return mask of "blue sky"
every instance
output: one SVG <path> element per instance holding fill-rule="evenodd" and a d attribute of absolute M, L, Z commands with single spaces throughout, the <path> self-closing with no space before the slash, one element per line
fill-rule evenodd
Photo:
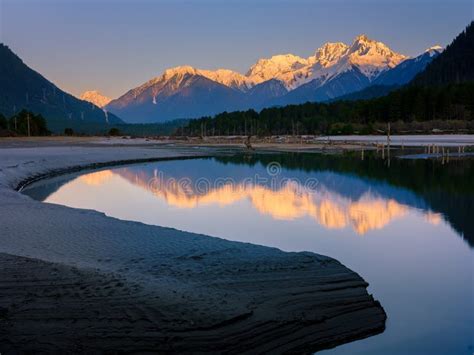
<path fill-rule="evenodd" d="M 362 33 L 385 43 L 395 50 L 412 56 L 435 44 L 447 45 L 474 17 L 472 0 L 400 0 L 355 0 L 351 1 L 267 0 L 155 0 L 0 0 L 0 40 L 11 47 L 26 63 L 63 89 L 77 95 L 88 89 L 97 89 L 109 96 L 116 97 L 173 66 L 187 64 L 205 69 L 228 68 L 244 73 L 259 58 L 281 53 L 291 53 L 306 57 L 312 54 L 316 48 L 329 41 L 351 42 L 355 36 Z"/>

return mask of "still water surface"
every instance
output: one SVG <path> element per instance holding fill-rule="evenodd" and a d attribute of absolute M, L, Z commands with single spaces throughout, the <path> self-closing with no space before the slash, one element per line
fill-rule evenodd
<path fill-rule="evenodd" d="M 381 303 L 388 315 L 387 328 L 383 334 L 341 346 L 324 352 L 330 354 L 472 354 L 474 331 L 474 160 L 454 160 L 443 164 L 439 161 L 394 159 L 389 168 L 384 161 L 368 155 L 363 161 L 352 156 L 334 157 L 310 154 L 261 155 L 170 161 L 128 166 L 64 176 L 34 184 L 25 190 L 26 194 L 45 202 L 97 210 L 118 218 L 165 226 L 235 240 L 276 247 L 288 251 L 310 251 L 334 257 L 358 273 L 370 284 L 369 290 Z"/>

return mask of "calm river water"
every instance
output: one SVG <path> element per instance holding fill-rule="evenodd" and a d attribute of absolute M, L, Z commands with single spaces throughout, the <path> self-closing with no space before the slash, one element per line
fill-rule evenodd
<path fill-rule="evenodd" d="M 448 161 L 392 159 L 390 166 L 370 154 L 363 158 L 347 155 L 342 157 L 289 153 L 169 161 L 127 166 L 60 177 L 31 185 L 24 192 L 34 198 L 50 203 L 97 210 L 118 218 L 175 228 L 240 241 L 276 247 L 288 251 L 310 251 L 333 257 L 360 274 L 370 284 L 369 290 L 381 303 L 388 315 L 387 330 L 382 334 L 323 352 L 330 354 L 472 354 L 474 330 L 474 159 Z"/>

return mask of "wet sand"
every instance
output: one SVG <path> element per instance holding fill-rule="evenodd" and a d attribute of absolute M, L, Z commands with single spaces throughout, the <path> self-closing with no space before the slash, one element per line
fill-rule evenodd
<path fill-rule="evenodd" d="M 94 352 L 225 353 L 305 353 L 330 347 L 383 332 L 386 316 L 381 306 L 366 290 L 367 284 L 361 277 L 332 258 L 312 253 L 288 253 L 272 248 L 236 242 L 165 228 L 111 218 L 95 211 L 76 209 L 34 201 L 15 190 L 27 181 L 100 164 L 110 164 L 157 159 L 184 158 L 203 155 L 200 150 L 147 144 L 135 145 L 110 144 L 99 146 L 94 142 L 64 140 L 57 142 L 39 140 L 33 143 L 17 141 L 0 142 L 0 289 L 0 353 L 33 352 Z"/>

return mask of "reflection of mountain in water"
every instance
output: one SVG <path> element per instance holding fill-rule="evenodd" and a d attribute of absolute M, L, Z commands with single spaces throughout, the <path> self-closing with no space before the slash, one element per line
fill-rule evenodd
<path fill-rule="evenodd" d="M 367 154 L 364 161 L 359 160 L 358 154 L 348 154 L 341 157 L 312 154 L 290 153 L 285 154 L 225 157 L 216 159 L 226 164 L 232 163 L 253 166 L 265 165 L 273 161 L 277 161 L 286 169 L 293 171 L 311 173 L 311 176 L 325 172 L 330 172 L 342 175 L 347 179 L 354 178 L 350 183 L 339 186 L 338 191 L 347 194 L 353 198 L 361 193 L 365 188 L 378 193 L 386 198 L 394 198 L 397 202 L 417 208 L 428 210 L 442 214 L 445 220 L 468 242 L 470 246 L 474 246 L 474 222 L 471 218 L 474 214 L 474 159 L 452 160 L 444 166 L 437 160 L 416 160 L 392 159 L 390 169 L 386 166 L 384 161 Z M 332 187 L 337 188 L 338 183 L 334 181 Z"/>
<path fill-rule="evenodd" d="M 192 208 L 199 205 L 211 204 L 228 205 L 244 199 L 249 200 L 256 210 L 273 218 L 290 220 L 304 217 L 311 218 L 327 228 L 351 228 L 361 235 L 371 230 L 382 228 L 395 219 L 404 216 L 410 208 L 420 209 L 428 222 L 437 224 L 444 218 L 473 246 L 474 224 L 470 219 L 474 212 L 473 160 L 453 162 L 446 166 L 430 160 L 393 160 L 389 170 L 382 161 L 369 156 L 363 161 L 351 156 L 338 157 L 299 153 L 291 154 L 239 156 L 210 159 L 187 160 L 184 165 L 173 162 L 150 164 L 100 171 L 80 176 L 80 180 L 90 185 L 99 185 L 118 175 L 134 184 L 150 191 L 171 205 L 182 208 Z M 47 180 L 29 189 L 28 194 L 37 199 L 44 199 L 64 184 L 64 178 L 60 182 L 56 179 Z M 257 184 L 243 183 L 248 177 L 270 178 L 266 170 L 266 164 L 279 161 L 285 172 L 276 178 L 276 189 L 269 181 Z M 302 182 L 308 178 L 317 179 L 318 183 L 314 191 L 308 192 L 295 182 L 283 183 L 281 178 L 290 178 Z M 192 185 L 204 176 L 210 183 L 204 192 Z M 235 183 L 215 185 L 217 179 L 232 177 Z M 186 178 L 191 184 L 183 185 L 168 182 Z"/>
<path fill-rule="evenodd" d="M 254 183 L 250 184 L 240 180 L 231 183 L 227 180 L 220 181 L 216 178 L 207 180 L 209 185 L 203 190 L 203 185 L 196 185 L 197 179 L 190 179 L 182 174 L 179 178 L 174 174 L 170 176 L 162 171 L 152 170 L 151 166 L 136 168 L 132 167 L 98 172 L 81 176 L 80 180 L 89 185 L 99 185 L 111 177 L 111 172 L 124 178 L 131 183 L 152 192 L 156 196 L 163 199 L 170 205 L 181 208 L 192 208 L 202 205 L 217 204 L 221 206 L 229 205 L 242 200 L 248 200 L 259 213 L 271 216 L 276 219 L 292 220 L 297 218 L 308 217 L 327 228 L 334 229 L 350 227 L 358 234 L 364 234 L 370 230 L 382 228 L 393 220 L 403 216 L 408 212 L 408 207 L 391 198 L 382 197 L 379 193 L 367 189 L 355 198 L 348 197 L 328 187 L 324 184 L 319 184 L 316 189 L 309 191 L 295 181 L 283 182 L 271 181 L 267 186 Z M 441 216 L 430 213 L 426 213 L 426 219 L 431 222 L 440 222 Z M 216 164 L 211 161 L 199 161 L 201 165 Z M 339 177 L 344 180 L 344 176 L 332 175 L 334 181 Z M 355 178 L 350 177 L 351 181 L 361 184 Z M 222 171 L 220 178 L 227 176 Z M 348 182 L 343 180 L 342 187 Z"/>

